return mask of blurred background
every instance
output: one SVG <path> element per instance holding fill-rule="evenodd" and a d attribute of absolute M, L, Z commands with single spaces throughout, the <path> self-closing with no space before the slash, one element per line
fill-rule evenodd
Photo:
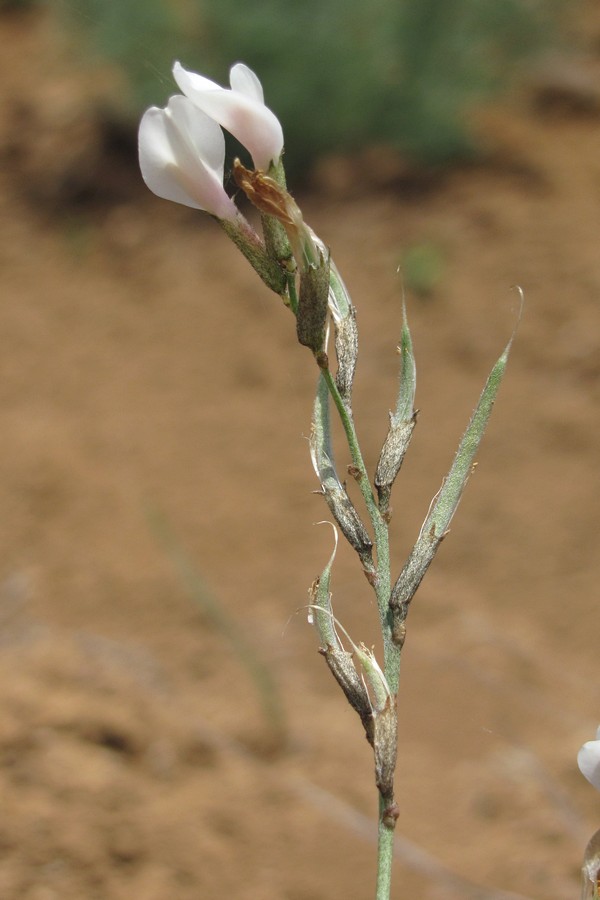
<path fill-rule="evenodd" d="M 370 749 L 321 659 L 304 610 L 308 588 L 332 552 L 330 532 L 313 524 L 325 517 L 306 446 L 316 374 L 308 354 L 296 344 L 293 320 L 207 216 L 157 199 L 143 186 L 137 166 L 136 133 L 140 113 L 177 92 L 170 73 L 174 59 L 226 85 L 230 64 L 241 59 L 255 69 L 284 128 L 288 177 L 306 219 L 330 248 L 358 307 L 361 346 L 354 411 L 367 465 L 373 472 L 395 399 L 402 293 L 406 294 L 418 369 L 419 424 L 394 493 L 393 545 L 398 572 L 450 462 L 489 370 L 515 326 L 520 284 L 527 303 L 504 384 L 462 505 L 410 612 L 400 695 L 398 858 L 394 897 L 560 899 L 577 896 L 583 848 L 600 823 L 600 798 L 577 771 L 576 753 L 600 722 L 598 675 L 600 308 L 600 9 L 594 0 L 374 0 L 370 3 L 209 0 L 5 0 L 0 5 L 0 203 L 1 207 L 0 518 L 0 779 L 4 808 L 0 829 L 1 900 L 189 900 L 203 898 L 314 900 L 370 896 L 373 892 L 375 803 Z M 335 612 L 354 640 L 376 645 L 376 611 L 356 559 L 340 547 L 332 582 Z"/>

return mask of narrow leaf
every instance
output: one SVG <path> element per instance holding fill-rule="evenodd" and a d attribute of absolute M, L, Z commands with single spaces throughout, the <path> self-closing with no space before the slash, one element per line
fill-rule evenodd
<path fill-rule="evenodd" d="M 487 425 L 506 367 L 512 339 L 491 371 L 477 406 L 461 442 L 448 475 L 424 523 L 423 530 L 427 532 L 434 530 L 437 535 L 443 536 L 450 524 L 473 466 L 474 459 Z"/>
<path fill-rule="evenodd" d="M 490 373 L 480 399 L 462 439 L 451 467 L 438 494 L 433 501 L 418 538 L 392 591 L 390 605 L 395 615 L 394 640 L 400 641 L 409 604 L 447 531 L 473 467 L 474 459 L 484 433 L 506 366 L 514 334 Z"/>

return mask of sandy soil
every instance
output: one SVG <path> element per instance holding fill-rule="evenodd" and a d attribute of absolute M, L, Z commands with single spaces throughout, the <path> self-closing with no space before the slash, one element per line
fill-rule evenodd
<path fill-rule="evenodd" d="M 293 321 L 210 221 L 157 200 L 140 186 L 135 170 L 109 154 L 92 111 L 98 82 L 75 75 L 43 17 L 0 17 L 1 264 L 0 447 L 0 704 L 0 897 L 4 900 L 183 900 L 203 898 L 314 900 L 372 896 L 374 800 L 370 750 L 318 654 L 302 608 L 308 587 L 331 551 L 330 533 L 312 524 L 324 517 L 306 446 L 315 376 L 309 355 L 294 343 Z M 395 395 L 401 286 L 395 270 L 409 248 L 432 243 L 443 259 L 443 275 L 428 296 L 409 295 L 409 314 L 418 363 L 419 427 L 396 490 L 392 541 L 399 569 L 449 462 L 490 367 L 511 332 L 519 306 L 512 284 L 522 284 L 528 302 L 508 372 L 466 498 L 411 611 L 401 684 L 397 898 L 576 897 L 583 845 L 600 823 L 600 799 L 577 772 L 576 752 L 600 721 L 598 674 L 600 311 L 600 113 L 593 96 L 567 94 L 560 102 L 482 115 L 481 128 L 491 149 L 488 163 L 418 185 L 370 163 L 320 168 L 321 191 L 300 198 L 307 219 L 330 246 L 360 311 L 361 353 L 354 406 L 366 460 L 374 467 Z M 184 554 L 273 677 L 285 712 L 284 736 L 266 716 L 254 684 L 211 615 L 193 599 L 174 556 Z M 334 574 L 334 608 L 354 639 L 375 643 L 375 609 L 354 557 L 341 549 Z M 590 46 L 600 47 L 600 24 L 591 13 Z M 585 70 L 597 78 L 599 57 Z"/>

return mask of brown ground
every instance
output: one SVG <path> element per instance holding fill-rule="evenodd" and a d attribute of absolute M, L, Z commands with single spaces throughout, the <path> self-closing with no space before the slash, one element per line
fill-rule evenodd
<path fill-rule="evenodd" d="M 1 22 L 2 145 L 0 253 L 4 291 L 1 309 L 0 594 L 0 785 L 0 900 L 213 900 L 337 900 L 372 896 L 374 799 L 370 753 L 358 724 L 316 653 L 316 637 L 297 610 L 330 551 L 330 532 L 312 525 L 327 513 L 317 496 L 306 443 L 315 375 L 308 355 L 294 341 L 292 320 L 210 221 L 171 206 L 108 173 L 112 202 L 57 211 L 57 200 L 96 178 L 98 138 L 86 110 L 92 91 L 57 54 L 51 28 L 43 20 L 4 16 Z M 512 329 L 518 303 L 510 285 L 521 283 L 528 303 L 508 373 L 466 498 L 411 613 L 400 697 L 399 848 L 395 898 L 492 898 L 502 889 L 540 900 L 576 897 L 582 846 L 600 823 L 600 799 L 576 771 L 576 751 L 599 721 L 598 671 L 600 314 L 600 117 L 593 98 L 576 95 L 558 110 L 488 115 L 484 126 L 494 153 L 490 165 L 454 174 L 427 190 L 408 191 L 391 182 L 373 191 L 368 170 L 351 173 L 354 193 L 338 189 L 302 199 L 307 218 L 331 248 L 357 303 L 362 337 L 355 410 L 368 464 L 375 464 L 395 390 L 400 285 L 395 269 L 408 246 L 433 241 L 445 258 L 443 277 L 429 298 L 408 297 L 419 371 L 420 423 L 395 496 L 394 543 L 398 568 L 436 491 L 489 367 Z M 190 597 L 147 510 L 158 508 L 208 585 L 275 677 L 281 691 L 290 739 L 279 753 L 268 753 L 270 735 L 252 682 L 224 639 Z M 353 556 L 341 550 L 333 577 L 336 612 L 355 640 L 375 641 L 373 603 Z"/>

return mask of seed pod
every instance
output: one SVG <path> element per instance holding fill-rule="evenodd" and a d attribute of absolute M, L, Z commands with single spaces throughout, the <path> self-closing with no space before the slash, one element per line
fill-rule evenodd
<path fill-rule="evenodd" d="M 344 536 L 356 551 L 367 574 L 374 576 L 375 570 L 372 555 L 372 542 L 368 533 L 338 476 L 335 466 L 331 444 L 329 412 L 329 393 L 324 377 L 320 375 L 313 411 L 310 444 L 311 459 L 327 504 Z"/>
<path fill-rule="evenodd" d="M 364 680 L 359 676 L 350 652 L 345 650 L 336 630 L 336 621 L 332 611 L 330 587 L 331 571 L 337 548 L 337 532 L 334 527 L 335 537 L 335 545 L 329 560 L 321 574 L 313 583 L 310 590 L 309 622 L 317 629 L 321 643 L 320 652 L 324 657 L 330 670 L 350 704 L 360 716 L 368 738 L 372 740 L 372 718 L 371 703 Z"/>
<path fill-rule="evenodd" d="M 338 366 L 335 378 L 338 389 L 347 409 L 351 412 L 351 396 L 358 351 L 358 332 L 356 322 L 356 312 L 346 287 L 334 263 L 331 263 L 329 301 L 329 306 L 334 323 L 335 333 L 335 349 Z M 323 248 L 321 242 L 316 238 L 317 247 Z"/>
<path fill-rule="evenodd" d="M 390 426 L 382 448 L 375 475 L 374 482 L 378 492 L 380 509 L 384 514 L 388 512 L 389 506 L 389 501 L 393 485 L 400 469 L 416 423 L 416 413 L 408 420 L 396 421 L 393 415 L 390 415 Z"/>
<path fill-rule="evenodd" d="M 390 497 L 393 484 L 400 469 L 416 423 L 416 413 L 414 409 L 414 401 L 416 386 L 416 371 L 411 339 L 405 313 L 401 341 L 398 351 L 401 357 L 401 368 L 400 383 L 395 412 L 390 413 L 390 427 L 382 448 L 374 480 L 378 493 L 381 512 L 384 516 L 388 515 Z"/>
<path fill-rule="evenodd" d="M 366 733 L 369 743 L 373 746 L 373 734 L 374 721 L 369 697 L 363 681 L 355 668 L 351 653 L 342 649 L 329 646 L 320 650 L 329 668 L 342 690 L 352 708 L 358 713 Z"/>
<path fill-rule="evenodd" d="M 374 736 L 373 745 L 375 761 L 375 777 L 377 787 L 382 798 L 391 806 L 394 794 L 393 782 L 397 756 L 397 716 L 395 703 L 390 696 L 384 709 L 373 717 Z"/>
<path fill-rule="evenodd" d="M 339 481 L 334 483 L 328 478 L 326 483 L 322 481 L 322 489 L 325 500 L 341 531 L 346 539 L 356 551 L 366 571 L 373 570 L 372 548 L 373 544 L 370 537 L 345 489 Z"/>
<path fill-rule="evenodd" d="M 334 320 L 335 336 L 335 348 L 338 366 L 335 378 L 336 384 L 343 400 L 347 407 L 351 409 L 351 397 L 358 352 L 358 329 L 357 329 L 355 308 L 352 306 L 346 316 L 338 322 Z"/>
<path fill-rule="evenodd" d="M 329 256 L 325 259 L 321 258 L 321 265 L 317 266 L 309 265 L 300 275 L 300 285 L 297 315 L 297 334 L 300 344 L 309 347 L 315 355 L 324 350 L 325 344 L 329 289 Z"/>

